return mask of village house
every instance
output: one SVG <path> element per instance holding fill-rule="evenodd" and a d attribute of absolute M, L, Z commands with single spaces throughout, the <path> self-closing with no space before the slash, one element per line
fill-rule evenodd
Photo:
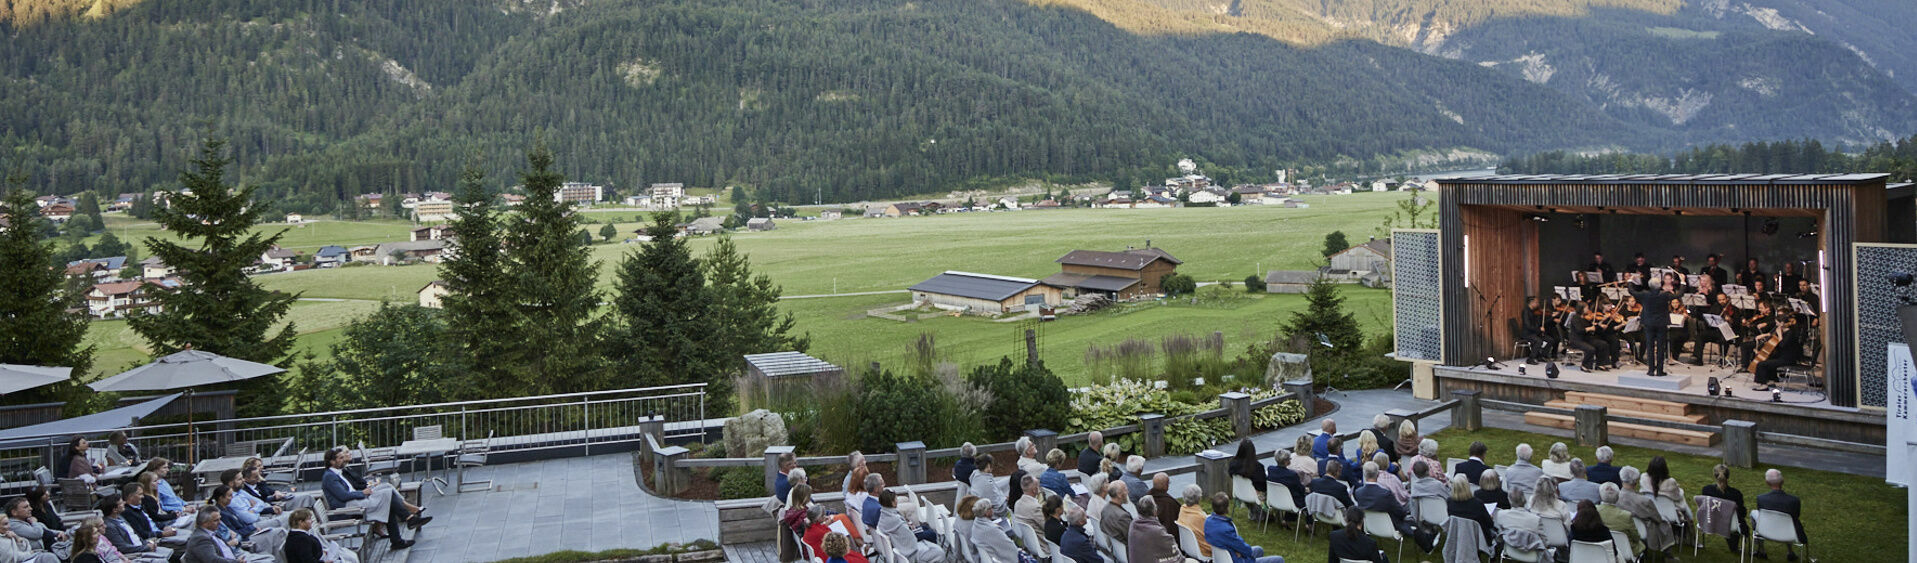
<path fill-rule="evenodd" d="M 384 195 L 379 193 L 365 193 L 360 195 L 356 198 L 359 202 L 361 207 L 368 209 L 379 209 L 383 203 Z"/>
<path fill-rule="evenodd" d="M 828 221 L 838 220 L 842 218 L 842 211 L 835 209 L 829 209 L 821 212 L 818 219 Z"/>
<path fill-rule="evenodd" d="M 439 240 L 449 238 L 452 233 L 450 225 L 441 224 L 420 227 L 412 229 L 409 241 Z"/>
<path fill-rule="evenodd" d="M 179 288 L 181 282 L 176 278 L 161 278 L 163 279 L 122 281 L 96 284 L 87 293 L 87 313 L 97 319 L 112 319 L 123 318 L 137 311 L 149 313 L 161 312 L 161 307 L 153 301 L 154 292 Z"/>
<path fill-rule="evenodd" d="M 40 210 L 41 215 L 52 222 L 59 223 L 63 223 L 69 219 L 75 212 L 75 208 L 71 205 L 60 203 L 55 203 L 42 207 Z"/>
<path fill-rule="evenodd" d="M 561 185 L 554 195 L 556 202 L 567 203 L 590 204 L 604 200 L 604 190 L 603 186 L 580 182 L 566 182 Z"/>
<path fill-rule="evenodd" d="M 441 222 L 451 220 L 455 214 L 455 207 L 454 202 L 447 200 L 430 199 L 417 201 L 413 207 L 413 220 L 420 222 Z"/>
<path fill-rule="evenodd" d="M 421 288 L 418 292 L 418 305 L 425 308 L 439 309 L 443 308 L 443 298 L 450 292 L 448 284 L 442 280 L 434 280 Z"/>
<path fill-rule="evenodd" d="M 82 278 L 91 283 L 99 283 L 119 281 L 118 273 L 125 267 L 126 257 L 122 256 L 115 257 L 77 260 L 68 263 L 64 271 L 65 275 L 71 278 Z"/>
<path fill-rule="evenodd" d="M 1071 299 L 1081 295 L 1102 294 L 1121 300 L 1141 298 L 1162 293 L 1161 282 L 1164 277 L 1173 273 L 1182 262 L 1163 250 L 1147 246 L 1147 248 L 1113 252 L 1086 250 L 1074 250 L 1055 261 L 1061 265 L 1061 272 L 1045 278 L 1041 283 L 1062 288 L 1064 298 Z"/>
<path fill-rule="evenodd" d="M 927 208 L 928 204 L 923 202 L 896 202 L 885 206 L 883 214 L 887 217 L 894 217 L 915 216 L 923 214 L 929 214 L 933 212 L 932 210 Z"/>
<path fill-rule="evenodd" d="M 314 267 L 325 268 L 337 267 L 350 260 L 350 254 L 344 247 L 333 245 L 327 245 L 318 250 L 314 256 Z"/>
<path fill-rule="evenodd" d="M 158 256 L 143 259 L 139 264 L 142 269 L 141 278 L 152 279 L 158 279 L 173 275 L 178 269 L 166 265 Z"/>
<path fill-rule="evenodd" d="M 1187 198 L 1188 204 L 1207 205 L 1225 205 L 1227 202 L 1227 192 L 1216 188 L 1208 188 L 1208 189 L 1197 191 L 1190 194 Z"/>
<path fill-rule="evenodd" d="M 1267 273 L 1265 280 L 1267 293 L 1300 294 L 1305 293 L 1310 285 L 1319 277 L 1320 272 L 1313 270 L 1272 270 Z"/>
<path fill-rule="evenodd" d="M 291 224 L 296 224 L 304 222 L 303 215 L 296 213 L 290 213 L 285 215 L 285 222 Z"/>
<path fill-rule="evenodd" d="M 266 271 L 283 271 L 292 269 L 299 255 L 296 251 L 275 246 L 263 253 L 258 263 L 261 270 Z"/>
<path fill-rule="evenodd" d="M 389 265 L 419 261 L 430 263 L 440 263 L 448 249 L 446 239 L 383 243 L 374 248 L 366 258 L 376 261 L 382 265 Z M 354 252 L 355 260 L 359 260 L 359 254 Z"/>
<path fill-rule="evenodd" d="M 947 271 L 910 287 L 914 304 L 929 305 L 940 309 L 990 315 L 1024 311 L 1040 307 L 1056 306 L 1061 300 L 1060 288 L 1045 284 L 1037 280 L 957 271 Z"/>
<path fill-rule="evenodd" d="M 1346 283 L 1356 282 L 1371 287 L 1382 287 L 1389 283 L 1389 275 L 1391 244 L 1390 239 L 1381 239 L 1374 237 L 1368 242 L 1354 246 L 1331 256 L 1323 270 L 1325 276 L 1335 281 Z"/>
<path fill-rule="evenodd" d="M 648 191 L 648 195 L 652 197 L 658 198 L 662 197 L 676 200 L 685 197 L 685 189 L 683 183 L 654 183 L 649 186 Z"/>
<path fill-rule="evenodd" d="M 775 223 L 770 218 L 753 218 L 748 220 L 746 225 L 749 230 L 754 231 L 768 231 L 776 229 Z"/>
<path fill-rule="evenodd" d="M 515 207 L 521 204 L 525 201 L 526 197 L 518 194 L 502 194 L 500 197 L 505 207 Z"/>
<path fill-rule="evenodd" d="M 1264 204 L 1265 190 L 1262 186 L 1250 185 L 1243 185 L 1232 188 L 1231 192 L 1239 197 L 1239 204 L 1244 205 L 1259 205 Z"/>
<path fill-rule="evenodd" d="M 717 217 L 701 217 L 685 223 L 680 223 L 678 226 L 683 234 L 690 235 L 708 235 L 718 233 L 724 230 L 724 219 Z"/>

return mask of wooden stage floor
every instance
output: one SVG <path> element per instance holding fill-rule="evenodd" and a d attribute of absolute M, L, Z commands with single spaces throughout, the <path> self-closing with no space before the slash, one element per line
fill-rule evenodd
<path fill-rule="evenodd" d="M 1656 378 L 1667 384 L 1681 381 L 1688 376 L 1689 382 L 1675 389 L 1655 388 L 1632 384 L 1631 379 L 1646 380 L 1646 366 L 1627 360 L 1617 368 L 1607 371 L 1586 372 L 1574 365 L 1559 364 L 1560 373 L 1556 381 L 1545 377 L 1546 364 L 1525 365 L 1522 358 L 1500 362 L 1501 369 L 1492 370 L 1481 366 L 1447 368 L 1453 371 L 1468 374 L 1493 374 L 1505 376 L 1534 378 L 1541 383 L 1566 382 L 1623 388 L 1648 392 L 1708 397 L 1708 377 L 1718 377 L 1721 386 L 1733 392 L 1730 398 L 1716 397 L 1720 400 L 1745 400 L 1768 403 L 1771 399 L 1769 391 L 1753 391 L 1753 375 L 1747 372 L 1735 373 L 1735 368 L 1708 362 L 1703 366 L 1672 362 L 1665 365 L 1672 377 Z M 1782 402 L 1795 406 L 1828 408 L 1849 411 L 1853 409 L 1832 406 L 1822 389 L 1799 390 L 1796 384 L 1781 389 Z M 1525 374 L 1519 374 L 1519 367 L 1524 368 Z"/>

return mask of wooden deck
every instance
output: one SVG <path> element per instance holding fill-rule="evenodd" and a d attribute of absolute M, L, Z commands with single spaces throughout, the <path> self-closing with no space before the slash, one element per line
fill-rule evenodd
<path fill-rule="evenodd" d="M 758 543 L 743 544 L 724 546 L 727 561 L 733 563 L 779 563 L 776 542 L 760 542 Z"/>

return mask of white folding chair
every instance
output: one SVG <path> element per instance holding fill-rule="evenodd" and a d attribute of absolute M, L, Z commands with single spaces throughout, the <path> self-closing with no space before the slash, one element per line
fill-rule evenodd
<path fill-rule="evenodd" d="M 1447 501 L 1439 497 L 1420 497 L 1412 500 L 1419 520 L 1423 523 L 1442 527 L 1449 517 Z"/>
<path fill-rule="evenodd" d="M 1396 540 L 1398 544 L 1397 556 L 1392 560 L 1402 560 L 1402 551 L 1405 539 L 1395 526 L 1390 514 L 1376 511 L 1365 511 L 1363 525 L 1367 533 L 1375 538 Z"/>
<path fill-rule="evenodd" d="M 1298 506 L 1289 489 L 1283 485 L 1267 482 L 1267 510 L 1282 513 L 1289 513 L 1295 515 L 1294 526 L 1294 542 L 1298 539 L 1299 532 L 1302 528 L 1306 519 L 1302 508 Z M 1267 518 L 1266 522 L 1269 523 L 1272 518 Z"/>
<path fill-rule="evenodd" d="M 1570 546 L 1569 563 L 1618 563 L 1617 552 L 1613 546 L 1614 541 L 1597 542 L 1573 541 Z"/>
<path fill-rule="evenodd" d="M 1233 563 L 1233 560 L 1229 551 L 1222 548 L 1214 548 L 1212 552 L 1211 563 Z"/>
<path fill-rule="evenodd" d="M 1523 563 L 1545 563 L 1544 550 L 1524 550 L 1508 546 L 1504 546 L 1500 553 L 1499 560 L 1502 561 L 1508 560 Z"/>
<path fill-rule="evenodd" d="M 1197 560 L 1203 560 L 1202 548 L 1198 542 L 1196 534 L 1189 528 L 1179 523 L 1176 531 L 1179 547 L 1181 551 L 1186 557 Z"/>
<path fill-rule="evenodd" d="M 1372 563 L 1368 561 L 1356 560 L 1344 558 L 1340 558 L 1338 563 Z"/>
<path fill-rule="evenodd" d="M 1012 525 L 1021 546 L 1036 558 L 1042 559 L 1050 556 L 1037 534 L 1027 523 L 1013 520 Z"/>
<path fill-rule="evenodd" d="M 1634 563 L 1638 560 L 1635 552 L 1635 548 L 1631 546 L 1628 536 L 1621 531 L 1611 530 L 1612 542 L 1617 560 L 1622 563 Z"/>
<path fill-rule="evenodd" d="M 1568 528 L 1562 519 L 1541 516 L 1540 521 L 1541 534 L 1544 538 L 1547 547 L 1567 548 L 1569 544 Z"/>
<path fill-rule="evenodd" d="M 1265 509 L 1265 501 L 1260 496 L 1254 483 L 1248 478 L 1234 474 L 1231 478 L 1232 494 L 1234 500 L 1256 506 L 1262 511 Z"/>
<path fill-rule="evenodd" d="M 1808 547 L 1797 534 L 1790 516 L 1782 512 L 1765 509 L 1757 509 L 1751 511 L 1753 539 L 1779 542 L 1792 546 L 1802 546 L 1805 550 L 1803 559 L 1807 561 L 1812 560 Z M 1753 552 L 1753 549 L 1746 549 L 1746 552 Z"/>
<path fill-rule="evenodd" d="M 1312 527 L 1315 535 L 1315 526 L 1319 523 L 1327 524 L 1335 528 L 1343 528 L 1346 524 L 1341 513 L 1327 513 L 1308 510 L 1312 519 Z M 1311 493 L 1307 495 L 1307 507 L 1312 505 L 1311 497 L 1314 495 L 1322 495 L 1322 493 Z"/>
<path fill-rule="evenodd" d="M 1128 546 L 1123 542 L 1117 540 L 1117 538 L 1107 536 L 1106 540 L 1109 546 L 1109 550 L 1117 563 L 1129 563 Z"/>

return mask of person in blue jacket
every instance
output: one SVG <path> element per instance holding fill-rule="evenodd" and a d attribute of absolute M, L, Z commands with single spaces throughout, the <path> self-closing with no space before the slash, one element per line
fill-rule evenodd
<path fill-rule="evenodd" d="M 1284 563 L 1283 556 L 1266 556 L 1262 547 L 1249 545 L 1239 534 L 1229 514 L 1232 502 L 1229 495 L 1221 492 L 1212 495 L 1211 502 L 1214 513 L 1205 520 L 1204 533 L 1207 542 L 1215 552 L 1221 549 L 1229 552 L 1233 563 Z"/>

